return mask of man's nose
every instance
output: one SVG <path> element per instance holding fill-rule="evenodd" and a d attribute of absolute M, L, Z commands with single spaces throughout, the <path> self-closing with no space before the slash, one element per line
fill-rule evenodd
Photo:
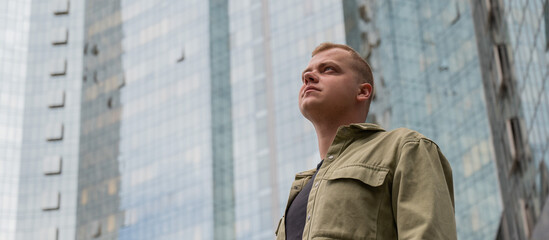
<path fill-rule="evenodd" d="M 303 77 L 304 79 L 304 83 L 307 84 L 311 82 L 315 82 L 314 83 L 318 82 L 318 77 L 312 72 L 309 72 L 305 73 Z"/>

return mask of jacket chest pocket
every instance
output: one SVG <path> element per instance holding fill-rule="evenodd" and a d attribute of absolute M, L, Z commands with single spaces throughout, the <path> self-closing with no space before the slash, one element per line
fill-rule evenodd
<path fill-rule="evenodd" d="M 339 167 L 330 174 L 324 177 L 325 182 L 319 191 L 315 201 L 314 221 L 311 227 L 311 237 L 328 237 L 340 239 L 375 239 L 377 230 L 379 210 L 382 202 L 391 203 L 389 193 L 389 189 L 385 181 L 389 170 L 385 168 L 371 166 L 360 164 Z"/>

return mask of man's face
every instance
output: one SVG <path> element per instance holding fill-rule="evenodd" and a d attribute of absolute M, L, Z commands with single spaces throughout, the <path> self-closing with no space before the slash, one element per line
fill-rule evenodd
<path fill-rule="evenodd" d="M 302 78 L 303 84 L 299 93 L 299 107 L 303 115 L 308 118 L 313 114 L 319 113 L 326 114 L 339 114 L 347 111 L 351 111 L 353 106 L 357 103 L 357 96 L 360 91 L 360 84 L 357 74 L 352 67 L 353 63 L 350 54 L 346 50 L 338 48 L 333 48 L 318 53 L 310 60 L 309 64 L 303 73 Z"/>

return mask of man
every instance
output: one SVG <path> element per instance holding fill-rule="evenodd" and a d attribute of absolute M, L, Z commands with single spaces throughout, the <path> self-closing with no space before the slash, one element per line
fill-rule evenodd
<path fill-rule="evenodd" d="M 457 239 L 454 211 L 453 185 L 450 165 L 435 143 L 415 131 L 402 129 L 387 132 L 377 125 L 365 123 L 374 88 L 373 76 L 367 63 L 352 49 L 346 45 L 323 43 L 314 50 L 310 61 L 302 76 L 303 85 L 299 93 L 299 107 L 304 117 L 312 122 L 317 134 L 319 149 L 322 160 L 315 169 L 297 174 L 290 191 L 290 195 L 285 214 L 280 221 L 276 233 L 278 239 L 451 239 Z"/>

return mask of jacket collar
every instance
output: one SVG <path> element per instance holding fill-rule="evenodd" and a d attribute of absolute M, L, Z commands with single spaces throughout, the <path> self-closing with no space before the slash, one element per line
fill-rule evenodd
<path fill-rule="evenodd" d="M 385 131 L 381 126 L 371 123 L 355 123 L 357 124 L 352 124 L 344 126 L 341 127 L 347 127 L 353 129 L 357 129 L 367 131 Z"/>
<path fill-rule="evenodd" d="M 339 127 L 335 137 L 333 145 L 339 143 L 341 143 L 349 138 L 357 135 L 358 134 L 362 134 L 365 132 L 370 132 L 372 133 L 382 131 L 386 131 L 378 125 L 370 123 L 354 123 L 356 124 L 345 125 Z M 303 178 L 312 176 L 317 170 L 316 168 L 310 170 L 298 173 L 295 177 L 295 181 Z"/>
<path fill-rule="evenodd" d="M 378 125 L 370 123 L 355 123 L 353 124 L 340 126 L 336 134 L 335 140 L 344 139 L 355 136 L 358 134 L 364 134 L 364 132 L 368 132 L 375 133 L 373 132 L 385 131 L 383 128 Z"/>
<path fill-rule="evenodd" d="M 299 180 L 304 178 L 312 176 L 317 171 L 316 167 L 315 169 L 308 170 L 303 172 L 301 172 L 297 174 L 296 173 L 295 180 Z"/>

